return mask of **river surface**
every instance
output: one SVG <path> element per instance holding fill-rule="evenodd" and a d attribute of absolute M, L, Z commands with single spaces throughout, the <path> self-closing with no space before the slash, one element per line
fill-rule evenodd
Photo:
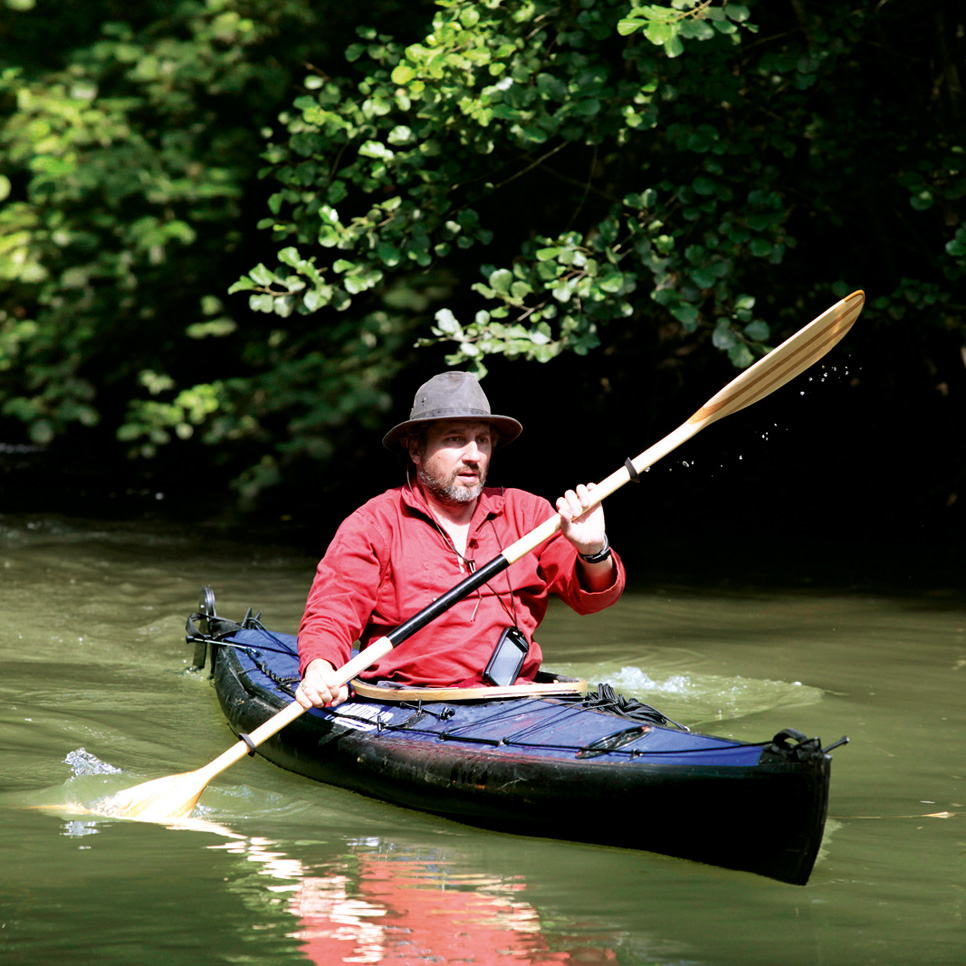
<path fill-rule="evenodd" d="M 587 619 L 553 608 L 540 634 L 549 667 L 615 685 L 696 729 L 758 741 L 789 725 L 830 743 L 847 733 L 850 743 L 834 752 L 830 815 L 823 848 L 808 886 L 800 887 L 647 853 L 479 831 L 310 782 L 257 758 L 243 760 L 215 779 L 202 797 L 197 825 L 179 829 L 70 812 L 72 806 L 153 778 L 201 767 L 234 743 L 207 677 L 192 670 L 182 631 L 203 583 L 214 586 L 220 615 L 240 618 L 251 605 L 271 628 L 295 629 L 316 560 L 304 553 L 161 525 L 0 516 L 0 962 L 3 966 L 179 964 L 561 964 L 813 964 L 819 966 L 958 964 L 966 961 L 966 633 L 962 573 L 940 568 L 924 577 L 915 562 L 893 562 L 879 583 L 874 564 L 862 567 L 860 580 L 799 561 L 786 578 L 773 567 L 744 572 L 733 563 L 713 577 L 641 574 L 617 608 Z M 643 806 L 640 822 L 661 822 Z"/>

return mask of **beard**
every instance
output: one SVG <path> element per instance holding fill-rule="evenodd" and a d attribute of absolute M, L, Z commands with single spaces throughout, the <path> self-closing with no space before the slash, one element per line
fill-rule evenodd
<path fill-rule="evenodd" d="M 447 477 L 434 476 L 425 468 L 425 464 L 418 464 L 417 473 L 420 483 L 442 503 L 459 504 L 465 504 L 475 501 L 480 495 L 485 483 L 485 475 L 480 471 L 478 483 L 471 488 L 457 482 L 459 471 L 455 471 Z"/>

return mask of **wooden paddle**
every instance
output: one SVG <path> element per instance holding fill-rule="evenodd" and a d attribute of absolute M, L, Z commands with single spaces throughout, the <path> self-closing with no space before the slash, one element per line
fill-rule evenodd
<path fill-rule="evenodd" d="M 440 687 L 393 687 L 374 685 L 358 679 L 352 681 L 352 691 L 358 696 L 388 702 L 411 702 L 415 701 L 436 702 L 461 702 L 509 698 L 584 694 L 587 690 L 587 681 L 570 679 L 501 686 L 482 685 L 463 687 L 448 686 Z"/>
<path fill-rule="evenodd" d="M 864 303 L 864 292 L 858 291 L 841 300 L 734 379 L 707 402 L 682 425 L 598 484 L 592 493 L 594 506 L 708 425 L 760 400 L 814 364 L 842 339 L 858 317 Z M 210 780 L 300 716 L 306 709 L 294 701 L 249 734 L 248 741 L 241 740 L 207 765 L 195 771 L 160 778 L 130 788 L 98 803 L 98 811 L 118 817 L 163 822 L 189 816 Z M 536 549 L 560 529 L 560 515 L 554 515 L 393 631 L 368 645 L 363 651 L 338 670 L 336 684 L 345 684 L 397 645 L 532 550 Z"/>

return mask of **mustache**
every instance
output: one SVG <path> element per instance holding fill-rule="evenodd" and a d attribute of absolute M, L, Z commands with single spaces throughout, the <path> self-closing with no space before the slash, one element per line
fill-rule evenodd
<path fill-rule="evenodd" d="M 481 484 L 485 481 L 486 475 L 479 465 L 471 463 L 465 463 L 450 473 L 450 483 L 455 482 L 461 474 L 472 472 L 477 476 Z"/>

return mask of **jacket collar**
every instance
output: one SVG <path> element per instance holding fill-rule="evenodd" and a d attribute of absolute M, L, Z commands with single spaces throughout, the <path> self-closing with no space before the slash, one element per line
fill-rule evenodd
<path fill-rule="evenodd" d="M 477 504 L 470 526 L 475 529 L 490 517 L 497 517 L 503 513 L 506 499 L 504 487 L 484 487 Z M 410 508 L 430 520 L 434 519 L 423 494 L 410 478 L 399 489 L 402 500 Z"/>

